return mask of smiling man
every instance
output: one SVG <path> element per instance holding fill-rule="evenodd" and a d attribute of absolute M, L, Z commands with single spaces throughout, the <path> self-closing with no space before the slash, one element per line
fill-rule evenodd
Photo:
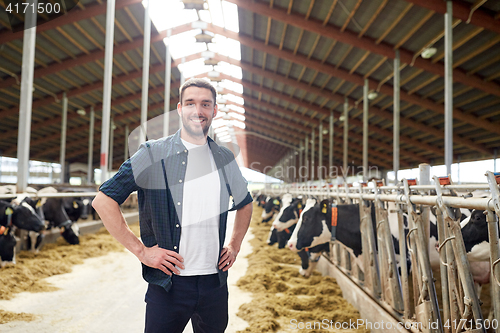
<path fill-rule="evenodd" d="M 145 142 L 134 155 L 121 166 L 118 173 L 102 185 L 93 203 L 108 231 L 142 262 L 144 279 L 149 283 L 146 295 L 146 317 L 145 332 L 182 332 L 190 318 L 195 332 L 224 332 L 228 322 L 228 306 L 227 273 L 234 263 L 249 225 L 252 211 L 252 199 L 231 151 L 224 147 L 219 147 L 207 134 L 213 118 L 217 115 L 216 91 L 210 83 L 202 79 L 189 79 L 180 89 L 180 100 L 177 110 L 182 120 L 182 128 L 173 136 Z M 136 238 L 127 226 L 119 207 L 133 190 L 138 192 L 141 235 L 142 242 Z M 224 246 L 229 201 L 230 197 L 234 198 L 231 210 L 236 210 L 234 229 L 230 241 Z"/>

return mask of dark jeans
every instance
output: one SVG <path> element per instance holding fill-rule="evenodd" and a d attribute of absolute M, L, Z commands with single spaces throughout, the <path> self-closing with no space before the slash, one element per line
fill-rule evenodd
<path fill-rule="evenodd" d="M 145 297 L 146 305 L 146 318 L 145 333 L 182 333 L 190 318 L 193 326 L 194 333 L 213 333 L 224 332 L 227 326 L 228 320 L 228 295 L 227 284 L 220 286 L 218 274 L 211 275 L 191 276 L 183 276 L 173 275 L 172 280 L 172 287 L 168 292 L 162 287 L 150 283 Z"/>

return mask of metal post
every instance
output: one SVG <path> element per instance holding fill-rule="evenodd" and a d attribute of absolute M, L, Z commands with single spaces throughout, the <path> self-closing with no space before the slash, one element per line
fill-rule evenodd
<path fill-rule="evenodd" d="M 305 177 L 306 178 L 305 180 L 306 182 L 309 178 L 309 164 L 308 155 L 309 139 L 308 135 L 306 135 L 305 140 L 305 158 L 304 156 L 305 164 L 305 168 L 306 172 Z"/>
<path fill-rule="evenodd" d="M 322 166 L 323 158 L 323 124 L 324 123 L 320 122 L 319 129 L 319 136 L 318 140 L 319 144 L 318 166 L 318 179 L 322 180 L 323 178 Z"/>
<path fill-rule="evenodd" d="M 171 28 L 167 32 L 167 38 L 164 40 L 166 48 L 166 54 L 165 87 L 164 113 L 163 126 L 163 136 L 166 137 L 169 135 L 169 130 L 170 118 L 169 120 L 170 112 L 170 97 L 171 75 L 171 56 L 169 48 L 170 37 L 171 33 Z"/>
<path fill-rule="evenodd" d="M 124 153 L 124 160 L 127 160 L 129 156 L 128 146 L 129 128 L 128 123 L 125 127 L 125 132 Z"/>
<path fill-rule="evenodd" d="M 302 181 L 301 172 L 303 164 L 303 143 L 300 143 L 299 154 L 299 160 L 298 175 L 297 177 L 299 182 L 301 182 Z"/>
<path fill-rule="evenodd" d="M 419 164 L 419 185 L 431 185 L 431 166 L 425 163 Z M 429 212 L 430 214 L 429 206 L 422 206 L 421 211 L 422 218 L 423 224 L 424 229 L 425 241 L 426 246 L 428 246 L 428 241 L 430 237 L 430 227 Z"/>
<path fill-rule="evenodd" d="M 349 107 L 347 97 L 345 97 L 344 108 L 344 123 L 343 154 L 343 169 L 342 173 L 345 181 L 347 182 L 347 178 L 346 176 L 348 172 L 348 168 L 347 170 L 348 164 L 348 115 Z"/>
<path fill-rule="evenodd" d="M 452 1 L 447 1 L 447 11 L 445 15 L 445 104 L 445 162 L 447 174 L 451 174 L 451 165 L 453 162 L 453 48 L 453 33 L 452 29 L 453 13 L 452 11 L 453 5 Z"/>
<path fill-rule="evenodd" d="M 18 159 L 17 188 L 18 192 L 24 192 L 28 184 L 29 170 L 29 157 L 30 141 L 31 125 L 32 103 L 35 52 L 36 32 L 36 24 L 37 14 L 28 10 L 25 17 L 25 27 L 23 41 L 23 47 L 21 75 L 20 98 L 18 134 L 17 159 Z M 37 0 L 31 0 L 34 6 L 33 8 L 37 8 Z"/>
<path fill-rule="evenodd" d="M 311 135 L 312 142 L 311 140 L 311 180 L 314 180 L 315 174 L 315 131 L 313 127 Z"/>
<path fill-rule="evenodd" d="M 180 86 L 181 88 L 185 81 L 185 78 L 182 71 L 180 69 Z M 186 57 L 183 57 L 181 61 L 182 67 L 184 70 L 185 58 Z M 182 119 L 179 115 L 179 128 L 182 128 Z M 179 67 L 178 68 L 179 70 Z"/>
<path fill-rule="evenodd" d="M 87 181 L 89 185 L 93 183 L 94 174 L 93 163 L 93 145 L 94 133 L 95 113 L 94 108 L 95 107 L 91 106 L 90 113 L 89 135 L 88 159 Z"/>
<path fill-rule="evenodd" d="M 113 169 L 113 154 L 114 136 L 114 124 L 113 119 L 111 119 L 110 128 L 110 132 L 109 151 L 109 161 L 108 166 L 109 164 L 109 170 L 112 171 Z"/>
<path fill-rule="evenodd" d="M 369 136 L 368 127 L 368 110 L 369 106 L 368 95 L 368 79 L 365 79 L 363 93 L 363 181 L 367 182 L 368 178 L 368 134 Z"/>
<path fill-rule="evenodd" d="M 493 158 L 494 167 L 493 165 L 494 172 L 497 172 L 497 165 L 496 167 L 497 161 L 497 149 L 494 149 L 494 160 Z"/>
<path fill-rule="evenodd" d="M 147 141 L 147 125 L 148 101 L 149 79 L 150 50 L 151 31 L 150 6 L 150 1 L 147 1 L 147 4 L 145 8 L 144 25 L 144 32 L 143 55 L 142 80 L 141 112 L 141 134 L 140 141 L 141 143 Z"/>
<path fill-rule="evenodd" d="M 394 110 L 393 117 L 393 168 L 395 176 L 395 184 L 399 183 L 398 182 L 398 175 L 400 160 L 400 63 L 399 50 L 396 50 L 396 55 L 394 61 L 394 77 L 393 110 Z"/>
<path fill-rule="evenodd" d="M 66 143 L 67 121 L 68 103 L 68 99 L 66 93 L 67 92 L 63 92 L 62 105 L 62 117 L 61 130 L 60 153 L 60 161 L 61 167 L 60 182 L 61 184 L 65 183 L 65 159 Z"/>
<path fill-rule="evenodd" d="M 334 149 L 333 151 L 334 145 L 334 120 L 333 111 L 330 112 L 329 125 L 329 163 L 328 178 L 332 179 L 333 159 Z"/>
<path fill-rule="evenodd" d="M 105 55 L 104 68 L 103 91 L 102 114 L 101 148 L 100 162 L 101 172 L 101 183 L 107 180 L 108 174 L 108 167 L 107 162 L 109 142 L 110 114 L 111 116 L 111 94 L 113 59 L 114 24 L 115 8 L 115 0 L 107 0 L 106 23 Z"/>

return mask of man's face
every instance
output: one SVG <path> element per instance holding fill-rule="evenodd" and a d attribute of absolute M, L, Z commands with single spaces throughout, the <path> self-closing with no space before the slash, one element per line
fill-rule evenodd
<path fill-rule="evenodd" d="M 182 103 L 178 103 L 178 112 L 181 116 L 183 127 L 189 135 L 198 138 L 206 136 L 211 123 L 217 112 L 217 106 L 214 101 L 212 93 L 209 89 L 197 87 L 187 87 L 182 94 Z"/>

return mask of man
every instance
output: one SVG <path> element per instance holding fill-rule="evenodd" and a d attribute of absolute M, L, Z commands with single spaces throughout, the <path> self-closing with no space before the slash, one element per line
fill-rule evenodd
<path fill-rule="evenodd" d="M 207 135 L 212 119 L 217 115 L 216 91 L 210 83 L 202 79 L 190 79 L 180 89 L 180 100 L 177 111 L 182 120 L 182 128 L 174 135 L 142 144 L 134 155 L 122 165 L 116 175 L 101 186 L 93 204 L 108 231 L 141 261 L 144 279 L 149 283 L 146 295 L 146 319 L 145 332 L 182 332 L 188 321 L 192 320 L 194 332 L 224 332 L 228 321 L 227 271 L 234 264 L 252 215 L 252 199 L 231 151 L 216 144 Z M 136 189 L 138 193 L 141 235 L 142 242 L 130 231 L 118 206 Z M 232 210 L 236 210 L 235 224 L 230 242 L 224 247 L 229 197 L 234 197 Z"/>

